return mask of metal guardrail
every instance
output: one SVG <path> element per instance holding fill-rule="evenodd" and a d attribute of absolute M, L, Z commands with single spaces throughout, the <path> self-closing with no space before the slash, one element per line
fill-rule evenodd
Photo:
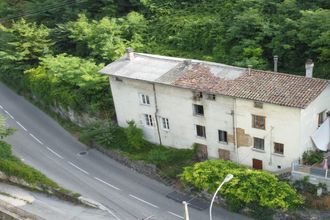
<path fill-rule="evenodd" d="M 330 181 L 330 171 L 327 172 L 325 169 L 319 167 L 315 167 L 306 165 L 300 164 L 297 162 L 293 162 L 292 167 L 292 172 L 298 172 L 307 174 L 327 179 Z"/>

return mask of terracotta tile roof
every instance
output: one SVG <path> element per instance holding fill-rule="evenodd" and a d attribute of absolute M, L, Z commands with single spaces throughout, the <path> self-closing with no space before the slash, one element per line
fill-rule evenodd
<path fill-rule="evenodd" d="M 301 108 L 305 108 L 325 89 L 328 84 L 327 80 L 318 79 L 280 73 L 276 73 L 256 70 L 247 71 L 239 77 L 231 80 L 223 79 L 212 74 L 209 67 L 203 64 L 192 64 L 181 76 L 172 83 L 173 85 L 200 91 L 215 93 L 235 97 L 276 104 L 286 106 Z"/>

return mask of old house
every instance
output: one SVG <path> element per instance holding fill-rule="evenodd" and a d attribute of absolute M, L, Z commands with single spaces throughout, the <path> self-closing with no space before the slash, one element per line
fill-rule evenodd
<path fill-rule="evenodd" d="M 316 147 L 312 137 L 329 115 L 330 105 L 330 86 L 327 80 L 312 78 L 312 63 L 307 63 L 307 73 L 306 77 L 231 66 L 217 63 L 138 53 L 129 49 L 125 56 L 103 68 L 100 72 L 109 75 L 111 87 L 119 125 L 125 127 L 128 120 L 134 120 L 138 126 L 142 128 L 146 139 L 154 143 L 180 148 L 189 148 L 196 143 L 205 157 L 227 159 L 258 169 L 263 169 L 274 171 L 290 167 L 292 162 L 300 158 L 305 150 Z"/>

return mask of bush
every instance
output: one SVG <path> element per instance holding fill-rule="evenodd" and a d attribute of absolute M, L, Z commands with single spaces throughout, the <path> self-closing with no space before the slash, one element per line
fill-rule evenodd
<path fill-rule="evenodd" d="M 263 208 L 276 209 L 282 209 L 284 210 L 298 207 L 303 204 L 303 199 L 297 193 L 288 183 L 280 181 L 272 174 L 266 172 L 247 169 L 239 166 L 230 161 L 216 160 L 210 160 L 203 162 L 197 163 L 192 166 L 186 167 L 181 175 L 181 179 L 184 184 L 195 187 L 200 190 L 207 190 L 211 193 L 214 193 L 216 189 L 228 173 L 232 173 L 235 177 L 223 186 L 221 193 L 224 197 L 229 200 L 228 204 L 231 209 L 236 211 L 242 207 L 249 207 L 258 213 L 258 210 Z"/>
<path fill-rule="evenodd" d="M 138 128 L 137 127 L 134 121 L 129 121 L 127 122 L 128 126 L 125 130 L 125 131 L 129 145 L 133 148 L 137 150 L 142 148 L 146 145 L 146 141 L 143 138 L 143 133 L 142 129 Z"/>
<path fill-rule="evenodd" d="M 299 192 L 304 193 L 309 193 L 315 195 L 316 195 L 318 187 L 323 189 L 323 191 L 327 191 L 327 189 L 325 184 L 320 183 L 317 185 L 313 184 L 309 182 L 309 176 L 305 176 L 303 179 L 299 180 L 297 180 L 292 184 Z"/>
<path fill-rule="evenodd" d="M 11 146 L 3 141 L 0 141 L 0 159 L 8 159 L 12 157 L 12 155 Z"/>
<path fill-rule="evenodd" d="M 163 146 L 160 146 L 154 145 L 152 150 L 149 151 L 148 154 L 147 160 L 152 163 L 158 165 L 156 166 L 162 167 L 170 165 L 174 163 L 176 164 L 180 164 L 185 162 L 186 161 L 193 160 L 194 154 L 193 150 L 187 149 L 183 149 L 167 148 Z"/>
<path fill-rule="evenodd" d="M 322 162 L 324 157 L 322 152 L 321 151 L 317 151 L 309 150 L 304 152 L 302 157 L 303 159 L 303 163 L 309 165 L 311 165 Z"/>

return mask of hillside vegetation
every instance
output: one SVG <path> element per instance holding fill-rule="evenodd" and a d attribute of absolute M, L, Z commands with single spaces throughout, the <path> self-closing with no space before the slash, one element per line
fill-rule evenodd
<path fill-rule="evenodd" d="M 123 55 L 126 47 L 133 47 L 136 51 L 207 60 L 244 67 L 251 65 L 255 68 L 272 70 L 273 55 L 279 55 L 279 71 L 297 74 L 304 74 L 304 64 L 307 57 L 315 61 L 315 77 L 330 79 L 329 69 L 330 65 L 330 2 L 326 0 L 309 1 L 299 0 L 195 0 L 191 1 L 183 0 L 63 0 L 18 1 L 0 0 L 0 78 L 17 90 L 26 94 L 32 94 L 46 104 L 55 103 L 78 112 L 96 113 L 110 117 L 114 115 L 112 99 L 106 77 L 99 76 L 97 72 L 101 67 Z"/>

